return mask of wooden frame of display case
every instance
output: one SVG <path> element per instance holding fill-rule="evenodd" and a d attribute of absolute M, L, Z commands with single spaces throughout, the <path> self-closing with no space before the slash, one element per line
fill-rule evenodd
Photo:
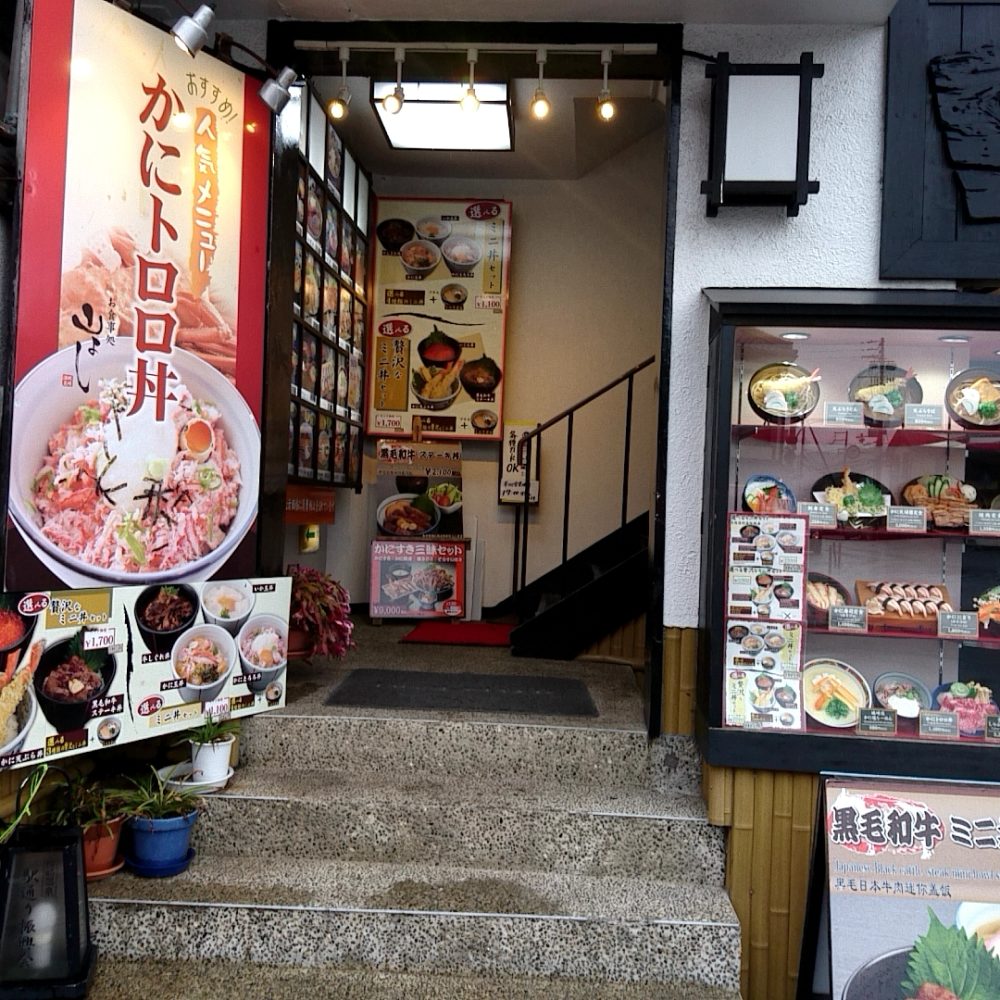
<path fill-rule="evenodd" d="M 999 759 L 1000 743 L 928 740 L 800 732 L 756 731 L 723 726 L 724 665 L 722 655 L 725 609 L 725 560 L 728 514 L 732 504 L 731 455 L 735 432 L 732 415 L 735 329 L 744 326 L 791 326 L 795 328 L 858 328 L 938 330 L 998 331 L 997 342 L 1000 346 L 1000 301 L 981 295 L 943 292 L 849 291 L 783 289 L 763 290 L 705 289 L 712 317 L 709 338 L 709 379 L 702 535 L 702 581 L 696 731 L 708 763 L 715 765 L 814 772 L 829 771 L 956 778 L 980 775 Z M 962 543 L 1000 553 L 1000 540 L 964 538 Z M 889 542 L 883 533 L 879 540 L 894 545 L 908 543 L 906 533 Z"/>

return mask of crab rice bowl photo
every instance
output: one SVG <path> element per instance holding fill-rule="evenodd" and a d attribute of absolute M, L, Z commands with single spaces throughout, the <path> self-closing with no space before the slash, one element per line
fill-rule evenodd
<path fill-rule="evenodd" d="M 101 343 L 93 357 L 70 346 L 49 356 L 28 372 L 15 389 L 11 461 L 10 513 L 19 532 L 45 566 L 67 583 L 154 583 L 208 576 L 222 565 L 250 529 L 256 515 L 261 434 L 246 401 L 222 374 L 193 354 L 176 348 L 166 361 L 170 378 L 162 399 L 157 399 L 147 371 L 145 397 L 137 401 L 133 382 L 141 359 L 135 355 L 131 338 L 119 337 L 114 344 Z"/>

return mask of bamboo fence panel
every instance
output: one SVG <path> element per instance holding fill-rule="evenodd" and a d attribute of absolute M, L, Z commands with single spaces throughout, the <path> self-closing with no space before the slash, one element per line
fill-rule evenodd
<path fill-rule="evenodd" d="M 816 834 L 816 805 L 820 784 L 818 776 L 810 774 L 795 774 L 794 781 L 790 843 L 787 859 L 790 876 L 789 935 L 796 947 L 790 948 L 787 958 L 787 980 L 789 984 L 788 998 L 794 998 L 798 979 L 799 953 L 804 921 L 813 851 L 813 838 Z"/>
<path fill-rule="evenodd" d="M 771 854 L 769 869 L 770 875 L 768 974 L 768 982 L 771 995 L 776 997 L 785 996 L 788 955 L 793 948 L 789 935 L 790 885 L 791 880 L 786 851 L 791 839 L 792 817 L 794 786 L 794 774 L 777 772 L 774 777 L 773 812 Z"/>
<path fill-rule="evenodd" d="M 671 628 L 664 629 L 663 656 L 663 683 L 661 711 L 662 726 L 663 732 L 688 735 L 694 733 L 695 701 L 698 631 L 694 629 Z"/>
<path fill-rule="evenodd" d="M 621 660 L 638 667 L 644 667 L 646 660 L 646 615 L 642 614 L 621 626 L 610 634 L 601 638 L 577 657 L 581 659 L 604 659 Z"/>

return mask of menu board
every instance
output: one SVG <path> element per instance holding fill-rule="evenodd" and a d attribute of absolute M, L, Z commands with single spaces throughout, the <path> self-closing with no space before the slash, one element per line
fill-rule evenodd
<path fill-rule="evenodd" d="M 396 439 L 379 439 L 376 450 L 376 480 L 374 495 L 376 505 L 375 534 L 398 538 L 463 538 L 462 447 L 461 442 L 400 441 Z"/>
<path fill-rule="evenodd" d="M 1000 996 L 1000 839 L 997 785 L 831 778 L 826 781 L 822 829 L 826 847 L 832 996 L 844 1000 L 881 1000 L 885 998 L 990 998 Z"/>
<path fill-rule="evenodd" d="M 755 514 L 742 512 L 729 514 L 727 553 L 724 717 L 725 725 L 753 728 L 803 729 L 802 688 L 803 621 L 805 616 L 806 544 L 809 519 L 795 514 Z"/>
<path fill-rule="evenodd" d="M 13 530 L 9 530 L 6 589 L 20 591 L 200 579 L 253 572 L 258 492 L 270 113 L 257 96 L 258 82 L 203 51 L 193 59 L 172 44 L 164 31 L 103 0 L 39 4 L 33 12 L 28 111 L 25 132 L 26 183 L 22 208 L 9 501 Z"/>
<path fill-rule="evenodd" d="M 367 301 L 368 219 L 368 185 L 316 97 L 304 90 L 301 112 L 289 105 L 284 114 L 300 133 L 293 273 L 292 361 L 288 475 L 303 484 L 358 486 L 360 479 L 362 400 Z"/>
<path fill-rule="evenodd" d="M 465 545 L 463 541 L 400 541 L 377 539 L 371 545 L 370 584 L 369 598 L 370 612 L 373 617 L 430 618 L 455 618 L 464 616 L 465 584 Z"/>
<path fill-rule="evenodd" d="M 372 311 L 372 355 L 365 430 L 381 436 L 410 436 L 413 417 L 420 416 L 424 437 L 501 440 L 505 327 L 508 304 L 512 205 L 508 201 L 378 198 L 374 243 Z"/>
<path fill-rule="evenodd" d="M 0 595 L 0 632 L 9 642 L 1 657 L 10 677 L 0 698 L 0 770 L 141 740 L 190 728 L 209 715 L 241 716 L 283 706 L 291 580 L 287 578 L 254 579 Z"/>

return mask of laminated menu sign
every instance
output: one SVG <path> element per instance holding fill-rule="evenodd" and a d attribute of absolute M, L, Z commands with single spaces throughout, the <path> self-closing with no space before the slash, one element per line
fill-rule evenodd
<path fill-rule="evenodd" d="M 500 199 L 431 199 L 379 197 L 375 231 L 371 343 L 373 359 L 367 396 L 366 429 L 370 433 L 388 436 L 409 436 L 414 415 L 422 418 L 424 437 L 499 440 L 501 432 L 506 313 L 508 304 L 511 236 L 511 203 Z"/>
<path fill-rule="evenodd" d="M 463 538 L 462 442 L 401 441 L 396 439 L 378 439 L 376 450 L 376 466 L 377 478 L 373 495 L 376 503 L 375 534 L 406 540 L 421 538 Z"/>
<path fill-rule="evenodd" d="M 729 619 L 727 623 L 725 654 L 725 725 L 749 728 L 775 728 L 793 730 L 802 729 L 802 703 L 800 670 L 802 649 L 802 625 Z"/>
<path fill-rule="evenodd" d="M 407 542 L 379 539 L 371 543 L 369 603 L 372 617 L 421 618 L 458 618 L 464 615 L 464 601 L 465 545 L 463 541 L 415 541 Z"/>
<path fill-rule="evenodd" d="M 726 609 L 729 616 L 768 618 L 785 621 L 803 621 L 805 609 L 804 597 L 807 519 L 796 514 L 762 515 L 732 512 L 729 516 Z"/>
<path fill-rule="evenodd" d="M 825 780 L 822 823 L 826 851 L 832 996 L 842 1000 L 963 997 L 992 998 L 1000 995 L 1000 792 L 999 786 L 834 777 Z"/>
<path fill-rule="evenodd" d="M 192 727 L 209 715 L 245 716 L 284 705 L 290 587 L 288 578 L 253 579 L 0 595 L 0 624 L 10 640 L 2 662 L 11 675 L 0 691 L 0 769 L 18 767 L 34 761 L 133 742 Z"/>
<path fill-rule="evenodd" d="M 103 0 L 67 0 L 34 4 L 25 140 L 25 184 L 22 211 L 9 494 L 7 589 L 16 591 L 207 579 L 213 575 L 244 576 L 253 571 L 258 488 L 270 113 L 256 95 L 260 83 L 202 51 L 193 59 L 176 46 L 168 33 Z"/>

